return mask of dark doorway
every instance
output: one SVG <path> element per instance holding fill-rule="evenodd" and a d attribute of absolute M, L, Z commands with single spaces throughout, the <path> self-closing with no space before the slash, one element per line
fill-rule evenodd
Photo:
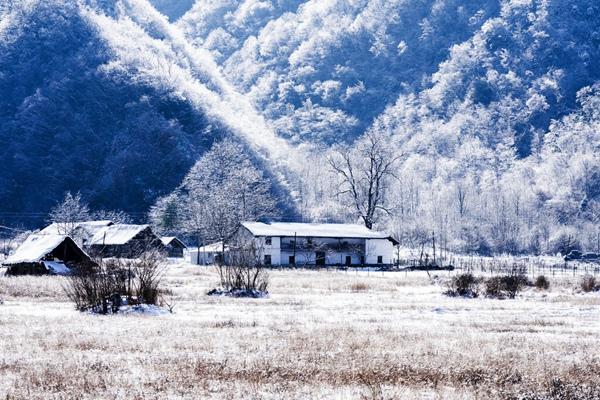
<path fill-rule="evenodd" d="M 351 256 L 347 255 L 345 258 L 345 264 L 346 266 L 350 266 L 352 262 L 352 260 Z"/>
<path fill-rule="evenodd" d="M 295 256 L 291 255 L 293 256 L 289 256 L 289 265 L 295 265 Z"/>
<path fill-rule="evenodd" d="M 321 251 L 317 251 L 316 254 L 316 260 L 315 264 L 318 266 L 325 266 L 326 258 L 325 252 Z"/>

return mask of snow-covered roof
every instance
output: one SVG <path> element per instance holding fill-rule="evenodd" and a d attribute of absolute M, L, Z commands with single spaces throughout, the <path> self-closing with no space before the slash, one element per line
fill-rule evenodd
<path fill-rule="evenodd" d="M 312 237 L 335 238 L 354 238 L 377 239 L 385 239 L 390 238 L 388 234 L 371 230 L 362 225 L 354 224 L 332 224 L 273 222 L 272 223 L 252 222 L 243 222 L 242 225 L 255 236 L 261 236 Z"/>
<path fill-rule="evenodd" d="M 170 244 L 175 238 L 176 240 L 176 238 L 172 236 L 170 237 L 162 237 L 160 238 L 162 243 L 166 246 Z"/>
<path fill-rule="evenodd" d="M 140 233 L 149 227 L 148 225 L 118 224 L 115 224 L 103 228 L 97 231 L 87 244 L 92 245 L 120 245 L 125 244 L 128 242 Z"/>
<path fill-rule="evenodd" d="M 113 224 L 113 222 L 109 220 L 101 220 L 97 221 L 84 221 L 78 222 L 73 224 L 75 229 L 80 229 L 85 231 L 87 235 L 92 236 L 99 230 L 105 227 Z M 61 223 L 53 223 L 40 231 L 39 234 L 64 235 L 64 227 L 61 227 Z"/>
<path fill-rule="evenodd" d="M 38 233 L 30 235 L 17 249 L 14 254 L 10 255 L 3 263 L 8 265 L 11 264 L 38 262 L 58 247 L 67 237 L 63 235 L 53 235 L 47 234 L 43 235 Z"/>
<path fill-rule="evenodd" d="M 168 246 L 174 241 L 178 242 L 179 243 L 185 247 L 185 243 L 184 245 L 183 242 L 176 237 L 172 236 L 168 237 L 162 237 L 160 238 L 163 245 Z"/>

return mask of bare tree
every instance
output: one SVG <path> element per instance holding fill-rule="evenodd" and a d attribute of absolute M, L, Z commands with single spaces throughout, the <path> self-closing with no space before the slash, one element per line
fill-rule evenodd
<path fill-rule="evenodd" d="M 90 218 L 90 212 L 87 204 L 82 201 L 80 192 L 74 195 L 70 192 L 66 192 L 64 200 L 51 209 L 48 219 L 50 223 L 56 223 L 59 234 L 71 236 L 71 237 L 75 236 L 77 227 L 79 222 L 85 221 Z"/>
<path fill-rule="evenodd" d="M 207 230 L 207 221 L 206 217 L 207 205 L 202 198 L 187 196 L 185 204 L 182 205 L 183 210 L 182 212 L 183 216 L 179 224 L 182 230 L 196 239 L 197 256 L 196 263 L 200 264 L 200 248 L 209 243 L 205 243 L 206 238 L 208 237 Z"/>
<path fill-rule="evenodd" d="M 390 149 L 389 136 L 370 131 L 351 147 L 347 146 L 339 148 L 329 159 L 329 164 L 334 172 L 340 176 L 341 180 L 338 195 L 344 196 L 349 199 L 349 204 L 363 221 L 366 227 L 370 229 L 376 221 L 377 215 L 380 211 L 391 214 L 386 203 L 386 192 L 389 187 L 390 179 L 394 177 L 394 168 L 403 155 L 394 155 Z"/>

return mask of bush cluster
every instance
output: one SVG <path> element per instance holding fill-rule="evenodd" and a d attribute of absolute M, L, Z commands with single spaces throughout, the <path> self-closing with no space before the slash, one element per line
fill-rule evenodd
<path fill-rule="evenodd" d="M 267 293 L 269 281 L 269 277 L 265 269 L 264 265 L 260 263 L 256 254 L 256 250 L 252 248 L 248 249 L 242 249 L 230 252 L 230 257 L 227 263 L 218 265 L 217 269 L 220 281 L 220 285 L 224 292 L 241 294 L 246 293 L 251 297 L 255 296 L 256 292 Z M 218 294 L 220 290 L 210 291 L 209 294 Z"/>
<path fill-rule="evenodd" d="M 452 277 L 448 284 L 448 290 L 444 293 L 449 296 L 458 296 L 474 298 L 478 297 L 479 293 L 479 287 L 481 282 L 481 278 L 476 278 L 473 274 L 469 273 L 461 274 Z"/>
<path fill-rule="evenodd" d="M 550 283 L 548 279 L 543 275 L 538 275 L 534 282 L 534 285 L 537 289 L 542 290 L 548 290 L 550 286 Z"/>
<path fill-rule="evenodd" d="M 69 299 L 75 303 L 77 309 L 81 311 L 91 311 L 104 314 L 115 313 L 124 304 L 158 304 L 161 291 L 160 286 L 163 273 L 163 259 L 161 254 L 157 252 L 146 252 L 137 259 L 128 260 L 118 259 L 99 260 L 95 269 L 81 270 L 70 276 L 64 289 Z"/>
<path fill-rule="evenodd" d="M 486 297 L 493 298 L 515 298 L 518 293 L 525 287 L 530 285 L 529 280 L 524 275 L 518 274 L 511 274 L 507 275 L 502 275 L 489 278 L 485 281 L 485 291 Z"/>
<path fill-rule="evenodd" d="M 539 290 L 545 290 L 549 288 L 549 281 L 545 276 L 541 275 L 537 277 L 534 283 L 530 282 L 525 275 L 518 271 L 513 273 L 495 276 L 486 279 L 477 277 L 470 273 L 459 274 L 453 277 L 448 283 L 448 288 L 445 293 L 447 296 L 458 296 L 474 298 L 479 296 L 482 286 L 486 297 L 502 299 L 505 298 L 515 298 L 518 293 L 526 287 L 535 285 Z"/>
<path fill-rule="evenodd" d="M 582 279 L 581 284 L 581 288 L 584 292 L 588 293 L 589 292 L 600 290 L 600 283 L 598 283 L 595 277 L 591 275 L 585 275 Z"/>

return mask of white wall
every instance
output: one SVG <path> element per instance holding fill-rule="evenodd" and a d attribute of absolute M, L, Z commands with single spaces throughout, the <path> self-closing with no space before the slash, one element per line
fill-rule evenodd
<path fill-rule="evenodd" d="M 393 252 L 394 248 L 393 244 L 390 240 L 386 239 L 366 239 L 366 264 L 377 264 L 378 255 L 383 257 L 383 264 L 393 264 Z"/>
<path fill-rule="evenodd" d="M 281 257 L 281 237 L 275 237 L 271 237 L 271 245 L 266 245 L 266 237 L 259 237 L 255 238 L 255 245 L 259 252 L 260 261 L 264 261 L 264 255 L 271 255 L 271 265 L 280 265 L 282 262 Z M 283 263 L 287 265 L 287 258 Z"/>
<path fill-rule="evenodd" d="M 197 249 L 192 249 L 187 252 L 186 259 L 189 263 L 196 265 L 210 265 L 214 264 L 214 254 L 216 253 L 210 252 L 200 252 L 199 254 Z"/>

